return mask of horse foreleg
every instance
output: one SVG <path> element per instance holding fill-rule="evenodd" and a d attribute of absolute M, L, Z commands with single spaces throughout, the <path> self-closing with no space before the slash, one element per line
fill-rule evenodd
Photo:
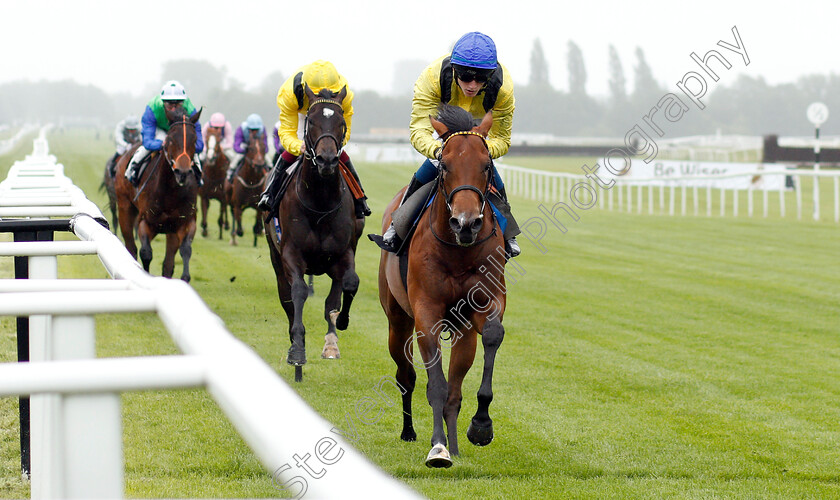
<path fill-rule="evenodd" d="M 467 432 L 467 436 L 470 442 L 479 446 L 488 445 L 493 439 L 493 430 L 492 421 L 489 415 L 489 406 L 493 398 L 492 385 L 492 378 L 496 354 L 504 338 L 504 328 L 497 317 L 484 324 L 482 331 L 482 342 L 484 349 L 484 364 L 481 384 L 477 395 L 478 406 Z"/>
<path fill-rule="evenodd" d="M 166 236 L 166 243 L 165 254 L 162 265 L 162 276 L 168 278 L 172 278 L 174 271 L 175 255 L 181 243 L 181 239 L 179 233 L 168 233 Z"/>
<path fill-rule="evenodd" d="M 288 354 L 287 363 L 297 366 L 301 366 L 306 363 L 305 346 L 305 328 L 303 322 L 303 307 L 308 295 L 308 290 L 304 281 L 302 273 L 295 272 L 292 276 L 291 291 L 291 295 L 294 311 L 294 319 L 290 329 L 290 337 L 291 345 Z"/>
<path fill-rule="evenodd" d="M 464 335 L 459 336 L 457 331 L 452 332 L 450 364 L 448 378 L 448 394 L 447 401 L 444 407 L 444 419 L 446 424 L 449 443 L 449 451 L 454 455 L 459 455 L 457 425 L 457 420 L 460 412 L 462 399 L 462 383 L 474 360 L 476 348 L 476 333 L 471 330 L 467 330 Z"/>
<path fill-rule="evenodd" d="M 433 419 L 433 431 L 431 441 L 432 447 L 427 456 L 425 464 L 430 467 L 450 467 L 452 462 L 447 446 L 447 439 L 444 431 L 443 412 L 447 397 L 448 389 L 446 380 L 443 373 L 439 337 L 440 322 L 444 316 L 443 308 L 439 304 L 426 303 L 428 304 L 413 307 L 415 314 L 418 345 L 428 377 L 427 389 L 426 393 L 428 402 L 432 409 Z"/>
<path fill-rule="evenodd" d="M 359 286 L 359 278 L 355 270 L 354 253 L 350 252 L 345 256 L 344 266 L 347 266 L 342 278 L 341 284 L 342 292 L 342 302 L 340 312 L 336 320 L 336 327 L 340 330 L 346 330 L 349 324 L 349 314 L 354 297 L 358 290 Z"/>
<path fill-rule="evenodd" d="M 230 243 L 233 247 L 237 245 L 236 237 L 242 235 L 241 222 L 241 208 L 233 204 L 231 208 L 233 214 L 233 218 L 231 230 L 231 238 Z"/>
<path fill-rule="evenodd" d="M 137 258 L 137 248 L 134 235 L 134 228 L 136 216 L 136 211 L 118 205 L 118 220 L 120 231 L 122 234 L 125 247 L 134 260 Z"/>
<path fill-rule="evenodd" d="M 183 264 L 181 279 L 186 282 L 189 283 L 191 279 L 189 268 L 191 256 L 191 247 L 196 229 L 195 221 L 194 220 L 189 224 L 187 225 L 185 229 L 182 229 L 183 235 L 179 236 L 181 243 L 180 242 L 179 252 L 181 256 Z"/>
<path fill-rule="evenodd" d="M 328 325 L 328 330 L 325 336 L 325 344 L 322 352 L 321 357 L 325 359 L 336 359 L 340 358 L 340 352 L 337 343 L 338 340 L 336 332 L 335 320 L 339 313 L 341 291 L 342 291 L 341 283 L 338 279 L 333 279 L 329 293 L 325 301 L 325 319 Z M 307 296 L 309 291 L 307 286 Z"/>
<path fill-rule="evenodd" d="M 207 225 L 207 214 L 210 200 L 208 196 L 201 195 L 201 215 L 202 213 L 201 227 L 202 229 L 201 234 L 204 238 L 208 236 Z"/>
<path fill-rule="evenodd" d="M 416 433 L 413 427 L 412 408 L 412 398 L 416 380 L 416 373 L 413 361 L 413 320 L 402 309 L 391 296 L 390 302 L 384 306 L 389 322 L 389 350 L 392 358 L 397 366 L 396 377 L 397 382 L 405 391 L 402 396 L 403 416 L 403 426 L 400 438 L 405 441 L 416 441 Z"/>
<path fill-rule="evenodd" d="M 138 225 L 137 230 L 138 237 L 140 241 L 140 248 L 139 255 L 145 271 L 148 273 L 150 270 L 150 265 L 153 255 L 151 244 L 151 240 L 154 238 L 155 234 L 145 221 L 141 221 Z M 132 242 L 133 240 L 133 234 L 132 236 Z"/>

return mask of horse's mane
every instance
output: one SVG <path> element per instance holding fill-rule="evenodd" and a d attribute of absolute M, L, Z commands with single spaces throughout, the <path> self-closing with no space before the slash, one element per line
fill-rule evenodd
<path fill-rule="evenodd" d="M 338 94 L 340 92 L 333 92 L 328 88 L 322 88 L 316 95 L 317 97 L 331 99 L 335 98 Z"/>
<path fill-rule="evenodd" d="M 474 126 L 473 118 L 471 114 L 465 110 L 457 106 L 446 104 L 441 104 L 438 108 L 438 112 L 437 119 L 445 125 L 451 133 L 457 132 L 470 131 Z"/>

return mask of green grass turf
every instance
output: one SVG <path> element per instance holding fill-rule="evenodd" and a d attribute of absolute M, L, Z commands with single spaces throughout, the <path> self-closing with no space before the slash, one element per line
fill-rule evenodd
<path fill-rule="evenodd" d="M 840 383 L 840 343 L 837 333 L 840 231 L 834 222 L 772 218 L 651 216 L 594 209 L 579 212 L 580 221 L 567 221 L 565 235 L 548 223 L 544 255 L 522 237 L 521 272 L 510 271 L 505 340 L 497 358 L 491 414 L 495 422 L 496 440 L 486 448 L 470 446 L 463 433 L 475 409 L 481 362 L 477 362 L 466 379 L 460 423 L 461 455 L 450 470 L 430 470 L 423 465 L 431 433 L 431 411 L 425 399 L 425 375 L 420 372 L 413 402 L 418 442 L 400 442 L 401 419 L 396 389 L 386 390 L 384 400 L 373 389 L 395 370 L 387 350 L 386 321 L 377 300 L 376 280 L 378 248 L 361 240 L 356 264 L 361 280 L 348 331 L 340 334 L 341 360 L 320 360 L 326 279 L 316 277 L 316 294 L 305 306 L 309 353 L 302 384 L 292 383 L 292 369 L 283 362 L 288 343 L 286 319 L 279 306 L 265 242 L 251 248 L 247 231 L 240 247 L 232 247 L 211 228 L 211 238 L 196 238 L 191 266 L 194 288 L 237 337 L 252 347 L 319 412 L 342 429 L 355 422 L 356 446 L 375 463 L 429 498 L 822 498 L 840 497 Z M 276 496 L 268 476 L 206 393 L 198 390 L 135 393 L 123 395 L 126 490 L 131 497 Z M 153 315 L 102 315 L 97 318 L 99 356 L 173 354 L 178 351 Z M 95 190 L 111 144 L 83 133 L 51 134 L 51 150 L 66 167 L 66 173 L 103 207 L 105 198 Z M 0 399 L 0 496 L 29 496 L 17 475 L 16 399 Z M 374 213 L 366 229 L 376 231 L 383 206 L 411 174 L 412 166 L 358 164 Z M 95 257 L 61 257 L 58 267 L 61 277 L 105 277 Z M 383 411 L 375 422 L 365 426 L 355 416 L 355 403 L 377 397 Z M 14 357 L 13 320 L 3 318 L 0 353 L 7 362 Z M 514 209 L 521 223 L 541 215 L 535 202 L 513 199 Z M 151 271 L 159 275 L 163 240 L 158 237 Z M 10 263 L 2 261 L 0 269 L 9 276 Z M 248 211 L 246 229 L 255 215 Z"/>

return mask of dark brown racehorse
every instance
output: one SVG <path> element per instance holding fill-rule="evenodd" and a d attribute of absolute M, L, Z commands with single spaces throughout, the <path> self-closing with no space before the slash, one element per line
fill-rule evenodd
<path fill-rule="evenodd" d="M 252 208 L 257 212 L 254 228 L 254 246 L 257 245 L 258 238 L 262 233 L 263 225 L 261 212 L 256 206 L 264 187 L 267 170 L 265 157 L 266 151 L 261 134 L 262 130 L 249 130 L 248 145 L 240 167 L 232 182 L 225 180 L 225 193 L 232 212 L 231 245 L 237 245 L 236 236 L 243 236 L 242 219 L 243 211 L 248 208 Z"/>
<path fill-rule="evenodd" d="M 447 468 L 453 464 L 449 454 L 458 455 L 457 421 L 462 401 L 462 383 L 474 360 L 478 334 L 482 337 L 484 352 L 483 376 L 478 393 L 478 408 L 466 434 L 469 441 L 477 445 L 487 445 L 493 438 L 493 429 L 488 410 L 492 397 L 492 375 L 496 353 L 504 336 L 502 321 L 505 305 L 504 266 L 504 241 L 487 199 L 491 175 L 491 161 L 485 140 L 492 123 L 492 115 L 487 113 L 479 126 L 474 127 L 471 115 L 460 108 L 449 105 L 440 107 L 438 119 L 432 118 L 432 125 L 443 141 L 442 156 L 434 199 L 420 220 L 407 253 L 407 287 L 403 283 L 398 256 L 382 251 L 379 271 L 379 291 L 381 304 L 388 318 L 390 353 L 397 366 L 396 379 L 406 392 L 403 396 L 403 441 L 413 441 L 417 438 L 412 423 L 411 400 L 416 378 L 415 366 L 425 369 L 428 377 L 427 398 L 433 412 L 432 448 L 426 459 L 426 466 Z M 442 331 L 446 347 L 451 350 L 447 381 L 442 368 L 441 343 Z M 401 199 L 402 191 L 387 206 L 383 220 L 383 230 L 389 226 L 391 214 Z M 414 362 L 413 335 L 415 331 L 422 362 Z"/>
<path fill-rule="evenodd" d="M 269 243 L 271 260 L 276 274 L 279 299 L 288 319 L 291 344 L 286 362 L 295 366 L 295 380 L 302 380 L 302 367 L 306 362 L 303 307 L 309 291 L 304 274 L 327 275 L 333 280 L 325 303 L 325 318 L 328 328 L 321 356 L 326 359 L 339 357 L 336 330 L 345 330 L 349 322 L 349 313 L 353 298 L 358 289 L 359 279 L 355 269 L 355 250 L 364 226 L 364 219 L 356 219 L 353 198 L 339 171 L 339 157 L 347 129 L 341 104 L 347 93 L 346 87 L 336 94 L 324 89 L 317 96 L 305 85 L 305 92 L 310 104 L 304 128 L 304 153 L 279 206 L 276 216 L 279 222 L 279 241 L 273 216 L 266 224 L 266 236 Z"/>
<path fill-rule="evenodd" d="M 203 165 L 203 185 L 198 189 L 201 200 L 201 210 L 202 218 L 201 222 L 202 236 L 206 237 L 208 233 L 207 214 L 211 200 L 218 200 L 220 204 L 218 221 L 219 229 L 219 240 L 223 235 L 223 230 L 229 227 L 227 212 L 227 198 L 224 192 L 225 177 L 229 166 L 229 160 L 224 153 L 221 145 L 222 139 L 222 128 L 207 126 L 207 137 L 204 138 L 206 154 L 206 158 Z"/>
<path fill-rule="evenodd" d="M 151 241 L 158 233 L 166 234 L 166 251 L 162 268 L 162 276 L 172 278 L 174 271 L 175 252 L 179 250 L 183 261 L 182 280 L 190 282 L 189 265 L 191 254 L 191 245 L 196 229 L 196 205 L 198 184 L 192 169 L 197 137 L 195 125 L 199 118 L 201 111 L 190 117 L 184 116 L 182 109 L 177 109 L 173 115 L 168 115 L 170 125 L 162 150 L 151 158 L 142 175 L 136 188 L 124 178 L 124 174 L 127 164 L 136 148 L 132 148 L 118 163 L 116 181 L 116 190 L 119 213 L 119 222 L 126 248 L 133 257 L 138 257 L 133 231 L 136 223 L 141 246 L 140 257 L 144 268 L 148 273 L 152 257 Z"/>
<path fill-rule="evenodd" d="M 112 214 L 113 225 L 111 230 L 118 235 L 118 218 L 116 197 L 115 184 L 115 179 L 116 166 L 122 156 L 128 153 L 128 151 L 122 155 L 115 153 L 106 163 L 103 176 L 103 181 L 101 185 L 100 190 L 104 188 L 109 198 L 109 207 Z M 139 130 L 128 130 L 125 139 L 128 144 L 130 149 L 140 143 L 141 138 Z"/>

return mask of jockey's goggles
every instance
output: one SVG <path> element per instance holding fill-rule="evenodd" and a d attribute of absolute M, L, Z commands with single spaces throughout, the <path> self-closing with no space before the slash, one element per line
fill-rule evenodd
<path fill-rule="evenodd" d="M 486 83 L 494 73 L 495 69 L 480 69 L 461 66 L 455 66 L 454 71 L 456 78 L 466 83 L 474 81 L 481 83 Z"/>

